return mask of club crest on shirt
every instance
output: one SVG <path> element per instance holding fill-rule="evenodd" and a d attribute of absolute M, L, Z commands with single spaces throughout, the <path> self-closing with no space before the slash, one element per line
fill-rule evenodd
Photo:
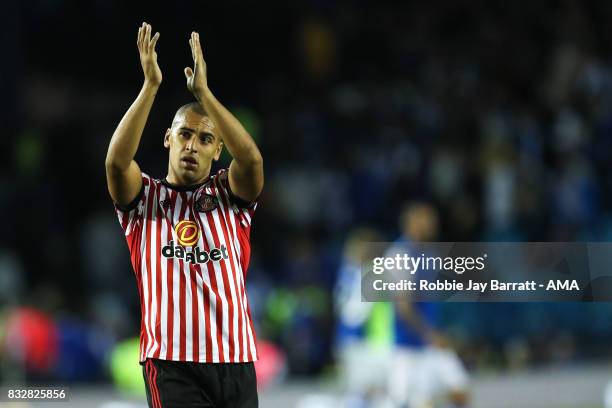
<path fill-rule="evenodd" d="M 164 199 L 166 200 L 161 200 L 159 203 L 162 208 L 167 210 L 168 209 L 170 208 L 171 204 L 170 200 Z"/>
<path fill-rule="evenodd" d="M 218 200 L 215 196 L 208 194 L 202 194 L 199 199 L 195 203 L 195 210 L 201 212 L 207 212 L 212 210 L 218 207 Z"/>

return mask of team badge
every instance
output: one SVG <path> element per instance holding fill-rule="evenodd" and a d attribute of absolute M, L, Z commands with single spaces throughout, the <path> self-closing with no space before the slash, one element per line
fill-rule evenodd
<path fill-rule="evenodd" d="M 195 209 L 200 212 L 205 212 L 210 211 L 218 207 L 218 200 L 215 196 L 208 194 L 202 194 L 195 204 Z"/>

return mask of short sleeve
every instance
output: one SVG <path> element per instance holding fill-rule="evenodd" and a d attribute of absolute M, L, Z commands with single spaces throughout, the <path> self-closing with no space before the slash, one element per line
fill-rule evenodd
<path fill-rule="evenodd" d="M 123 206 L 113 202 L 113 204 L 121 226 L 124 231 L 126 236 L 131 234 L 139 225 L 141 225 L 144 212 L 144 208 L 151 180 L 150 176 L 144 173 L 141 173 L 142 179 L 142 183 L 140 191 L 133 201 L 127 205 Z"/>
<path fill-rule="evenodd" d="M 223 189 L 234 209 L 234 211 L 240 220 L 240 222 L 243 227 L 250 228 L 252 218 L 258 205 L 258 198 L 250 202 L 244 200 L 237 196 L 232 192 L 229 184 L 228 173 L 227 169 L 223 169 L 218 172 L 216 176 L 219 186 Z"/>
<path fill-rule="evenodd" d="M 238 208 L 245 209 L 255 208 L 257 206 L 258 198 L 250 202 L 244 200 L 234 194 L 231 190 L 228 177 L 228 172 L 226 169 L 222 169 L 216 174 L 220 184 L 226 192 L 231 202 L 237 206 Z"/>

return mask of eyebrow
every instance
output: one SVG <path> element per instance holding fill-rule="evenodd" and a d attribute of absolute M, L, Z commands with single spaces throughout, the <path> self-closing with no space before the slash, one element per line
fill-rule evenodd
<path fill-rule="evenodd" d="M 209 136 L 215 139 L 215 137 L 212 133 L 204 131 L 205 132 L 200 132 L 199 136 L 200 135 Z M 188 131 L 192 133 L 196 133 L 195 130 L 187 127 L 182 127 L 178 129 Z"/>

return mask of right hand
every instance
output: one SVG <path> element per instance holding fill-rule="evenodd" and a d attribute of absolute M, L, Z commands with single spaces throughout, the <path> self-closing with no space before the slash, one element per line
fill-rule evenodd
<path fill-rule="evenodd" d="M 140 60 L 146 83 L 156 87 L 160 85 L 162 81 L 162 74 L 157 61 L 157 55 L 155 49 L 155 47 L 160 35 L 158 31 L 151 39 L 151 25 L 144 22 L 138 31 L 137 44 L 139 52 Z"/>

